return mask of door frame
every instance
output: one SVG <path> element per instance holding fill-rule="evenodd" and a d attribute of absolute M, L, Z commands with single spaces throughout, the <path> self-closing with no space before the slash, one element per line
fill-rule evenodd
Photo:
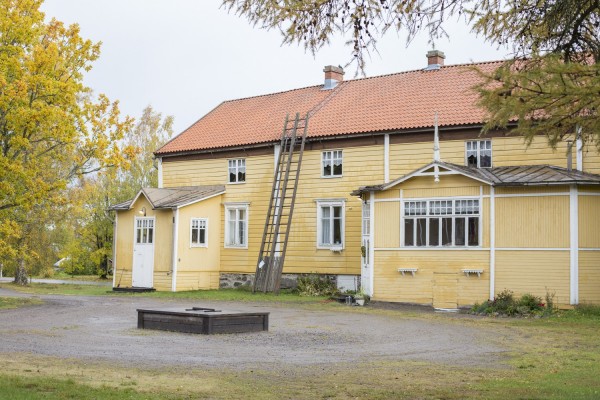
<path fill-rule="evenodd" d="M 371 234 L 372 224 L 370 204 L 369 202 L 363 202 L 361 210 L 361 247 L 365 245 L 365 253 L 364 258 L 361 251 L 360 263 L 361 271 L 361 288 L 364 288 L 364 292 L 370 295 L 372 294 L 372 286 L 371 288 L 373 270 L 372 265 L 373 261 L 371 257 Z M 365 234 L 365 210 L 367 210 L 369 214 L 368 218 L 369 222 L 369 231 Z"/>
<path fill-rule="evenodd" d="M 146 216 L 142 217 L 136 216 L 134 218 L 133 234 L 132 261 L 132 266 L 131 285 L 134 286 L 134 271 L 136 267 L 136 255 L 135 248 L 137 244 L 136 242 L 137 228 L 137 220 L 153 220 L 152 239 L 152 244 L 151 242 L 152 250 L 152 261 L 150 279 L 150 285 L 147 287 L 153 287 L 154 264 L 156 229 L 156 220 L 155 216 Z"/>

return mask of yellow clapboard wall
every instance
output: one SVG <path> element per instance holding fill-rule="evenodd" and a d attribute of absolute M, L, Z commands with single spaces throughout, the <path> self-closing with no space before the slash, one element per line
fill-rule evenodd
<path fill-rule="evenodd" d="M 221 234 L 221 195 L 219 195 L 179 209 L 177 277 L 176 284 L 178 290 L 219 289 L 220 254 L 221 248 L 220 242 Z M 193 247 L 191 243 L 191 218 L 201 218 L 206 219 L 208 224 L 207 247 Z"/>
<path fill-rule="evenodd" d="M 434 284 L 434 274 L 439 273 L 451 274 L 456 277 L 458 283 L 456 296 L 458 301 L 458 306 L 470 305 L 488 298 L 489 292 L 489 251 L 485 250 L 395 250 L 375 251 L 374 299 L 381 301 L 388 301 L 427 304 L 434 304 L 433 288 Z M 480 269 L 484 271 L 479 278 L 476 274 L 466 275 L 461 271 L 465 269 Z M 418 268 L 414 276 L 410 273 L 401 274 L 397 268 Z"/>
<path fill-rule="evenodd" d="M 153 286 L 158 290 L 171 290 L 172 242 L 172 210 L 154 210 L 144 195 L 140 195 L 129 211 L 118 211 L 118 220 L 117 235 L 118 241 L 117 248 L 115 286 L 128 287 L 132 286 L 133 247 L 135 235 L 135 217 L 140 216 L 139 211 L 145 207 L 147 217 L 155 217 L 154 242 L 154 263 Z"/>
<path fill-rule="evenodd" d="M 496 236 L 496 247 L 501 248 L 568 248 L 570 244 L 569 233 L 569 196 L 505 197 L 499 197 L 495 199 L 496 217 L 497 225 L 503 229 L 497 229 Z M 546 190 L 554 191 L 552 187 Z"/>
<path fill-rule="evenodd" d="M 559 304 L 569 304 L 570 260 L 570 251 L 500 251 L 496 250 L 496 294 L 505 289 L 511 290 L 518 296 L 527 292 L 544 298 L 547 292 L 556 296 L 554 300 Z"/>
<path fill-rule="evenodd" d="M 580 303 L 591 303 L 600 304 L 600 251 L 583 250 L 585 251 L 579 251 L 579 299 Z"/>

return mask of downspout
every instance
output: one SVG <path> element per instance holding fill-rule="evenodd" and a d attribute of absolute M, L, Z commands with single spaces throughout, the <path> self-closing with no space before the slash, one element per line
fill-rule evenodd
<path fill-rule="evenodd" d="M 490 288 L 489 299 L 493 300 L 495 296 L 495 187 L 490 185 L 490 268 Z"/>
<path fill-rule="evenodd" d="M 578 304 L 578 253 L 579 249 L 578 236 L 578 190 L 577 185 L 574 184 L 570 186 L 570 262 L 570 304 L 574 305 Z"/>
<path fill-rule="evenodd" d="M 178 253 L 178 233 L 179 211 L 176 207 L 173 211 L 173 247 L 172 256 L 173 254 L 172 263 L 172 292 L 176 292 L 177 284 L 177 275 Z"/>
<path fill-rule="evenodd" d="M 112 259 L 113 279 L 112 286 L 115 287 L 116 281 L 116 268 L 117 262 L 116 264 L 117 246 L 117 233 L 118 217 L 118 213 L 119 212 L 115 211 L 115 216 L 113 228 L 113 248 L 112 255 L 113 261 Z"/>
<path fill-rule="evenodd" d="M 390 151 L 390 147 L 389 134 L 385 134 L 384 137 L 384 182 L 388 184 L 390 180 L 389 176 L 390 166 L 389 159 Z"/>

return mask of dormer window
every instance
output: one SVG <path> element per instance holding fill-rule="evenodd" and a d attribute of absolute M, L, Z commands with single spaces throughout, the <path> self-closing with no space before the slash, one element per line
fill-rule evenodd
<path fill-rule="evenodd" d="M 470 167 L 483 168 L 491 168 L 492 164 L 492 145 L 491 140 L 482 140 L 478 141 L 466 141 L 466 165 Z"/>

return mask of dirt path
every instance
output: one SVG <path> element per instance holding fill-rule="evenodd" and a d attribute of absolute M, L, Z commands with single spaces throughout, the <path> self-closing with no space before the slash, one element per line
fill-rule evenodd
<path fill-rule="evenodd" d="M 13 310 L 0 310 L 0 353 L 24 352 L 84 360 L 101 360 L 142 367 L 160 367 L 168 365 L 243 368 L 251 368 L 259 363 L 265 368 L 305 366 L 365 360 L 415 360 L 447 363 L 453 365 L 471 365 L 488 366 L 497 365 L 505 350 L 491 344 L 484 339 L 493 332 L 459 325 L 452 321 L 404 318 L 399 310 L 397 316 L 348 312 L 308 310 L 287 305 L 259 304 L 253 303 L 172 301 L 159 299 L 123 297 L 39 296 L 46 302 L 42 305 Z M 189 307 L 193 305 L 215 307 L 237 311 L 270 311 L 270 332 L 207 336 L 136 329 L 137 308 Z M 7 289 L 0 289 L 0 296 L 15 294 Z"/>

